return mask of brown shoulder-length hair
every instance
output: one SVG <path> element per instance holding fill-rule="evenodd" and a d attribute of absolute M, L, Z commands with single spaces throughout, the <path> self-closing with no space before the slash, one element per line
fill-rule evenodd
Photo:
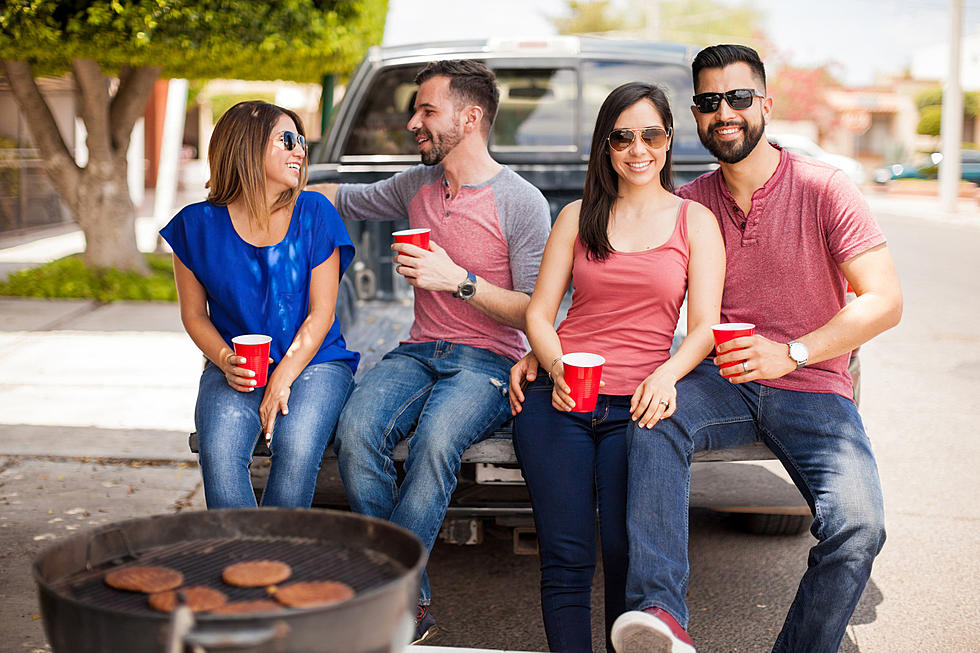
<path fill-rule="evenodd" d="M 618 87 L 611 92 L 600 107 L 596 120 L 584 187 L 579 219 L 579 234 L 587 253 L 587 259 L 604 261 L 613 250 L 609 242 L 607 231 L 610 212 L 615 201 L 619 196 L 619 178 L 611 163 L 607 138 L 615 126 L 615 122 L 624 110 L 643 100 L 652 102 L 659 115 L 668 134 L 673 135 L 673 119 L 668 100 L 663 90 L 655 85 L 637 82 L 631 82 Z M 668 148 L 660 175 L 661 186 L 669 192 L 674 191 L 671 167 L 671 152 Z"/>
<path fill-rule="evenodd" d="M 293 111 L 263 101 L 245 101 L 235 105 L 225 112 L 217 122 L 210 141 L 208 158 L 210 173 L 208 202 L 225 206 L 241 198 L 250 221 L 266 225 L 272 213 L 294 204 L 308 177 L 308 156 L 304 156 L 301 165 L 299 185 L 281 193 L 271 207 L 267 204 L 266 191 L 265 154 L 274 127 L 280 116 L 285 115 L 292 119 L 299 134 L 305 136 L 304 126 L 299 116 Z"/>

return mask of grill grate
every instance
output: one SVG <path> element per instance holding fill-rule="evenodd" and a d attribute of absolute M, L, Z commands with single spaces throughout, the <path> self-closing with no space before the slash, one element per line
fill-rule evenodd
<path fill-rule="evenodd" d="M 239 537 L 234 539 L 221 538 L 177 543 L 139 552 L 135 561 L 128 561 L 123 565 L 106 565 L 65 578 L 56 590 L 83 602 L 106 608 L 135 613 L 163 615 L 149 607 L 146 594 L 116 590 L 107 586 L 103 580 L 107 572 L 126 566 L 157 565 L 174 569 L 184 574 L 184 586 L 197 585 L 218 589 L 228 596 L 229 602 L 270 598 L 265 587 L 241 588 L 227 585 L 220 579 L 224 567 L 237 562 L 265 559 L 282 561 L 292 566 L 293 574 L 283 585 L 295 582 L 328 580 L 346 583 L 359 593 L 378 587 L 403 576 L 407 570 L 403 565 L 376 551 L 348 547 L 315 539 L 275 537 Z"/>

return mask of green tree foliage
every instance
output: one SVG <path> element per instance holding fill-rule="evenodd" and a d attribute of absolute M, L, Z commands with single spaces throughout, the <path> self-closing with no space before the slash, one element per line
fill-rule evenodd
<path fill-rule="evenodd" d="M 915 101 L 920 113 L 920 118 L 917 129 L 918 134 L 940 136 L 943 91 L 941 87 L 936 86 L 919 92 L 915 97 Z M 980 113 L 980 92 L 966 92 L 963 96 L 963 111 L 964 117 L 977 118 Z"/>
<path fill-rule="evenodd" d="M 388 0 L 61 0 L 8 0 L 0 13 L 0 58 L 30 62 L 37 76 L 70 72 L 73 59 L 94 59 L 107 74 L 115 75 L 127 67 L 160 66 L 164 77 L 270 80 L 281 79 L 303 82 L 319 82 L 324 72 L 348 73 L 358 63 L 369 45 L 380 43 Z"/>
<path fill-rule="evenodd" d="M 86 237 L 85 262 L 92 266 L 148 272 L 135 241 L 135 212 L 126 187 L 126 154 L 133 125 L 143 112 L 157 77 L 225 78 L 319 82 L 325 72 L 349 74 L 368 48 L 381 40 L 388 0 L 7 0 L 0 5 L 0 63 L 52 181 L 63 201 L 70 207 Z M 35 81 L 38 76 L 63 74 L 71 71 L 78 91 L 77 112 L 86 125 L 89 160 L 84 168 L 77 166 Z"/>
<path fill-rule="evenodd" d="M 724 42 L 745 44 L 757 48 L 762 54 L 766 43 L 761 12 L 750 6 L 733 6 L 714 0 L 667 0 L 659 3 L 659 17 L 658 40 L 682 42 L 703 46 Z M 561 34 L 579 34 L 613 32 L 623 35 L 633 32 L 638 36 L 646 37 L 647 3 L 642 0 L 632 0 L 625 9 L 616 8 L 623 5 L 604 0 L 568 0 L 569 16 L 552 19 Z"/>
<path fill-rule="evenodd" d="M 564 35 L 585 34 L 591 34 L 628 29 L 637 25 L 629 25 L 630 16 L 628 12 L 615 9 L 609 0 L 569 0 L 568 4 L 570 16 L 552 19 L 560 34 Z"/>

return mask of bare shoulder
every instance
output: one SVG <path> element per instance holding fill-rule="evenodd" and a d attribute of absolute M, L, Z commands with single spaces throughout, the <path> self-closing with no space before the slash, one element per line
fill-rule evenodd
<path fill-rule="evenodd" d="M 571 231 L 577 234 L 578 230 L 580 212 L 581 208 L 581 200 L 576 200 L 563 207 L 556 218 L 553 230 Z"/>
<path fill-rule="evenodd" d="M 699 232 L 720 233 L 717 217 L 707 207 L 695 201 L 690 201 L 686 212 L 688 231 L 691 233 Z"/>

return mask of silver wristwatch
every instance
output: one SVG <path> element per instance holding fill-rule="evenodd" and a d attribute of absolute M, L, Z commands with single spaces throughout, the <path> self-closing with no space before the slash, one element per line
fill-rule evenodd
<path fill-rule="evenodd" d="M 788 355 L 797 365 L 797 370 L 807 365 L 809 353 L 806 345 L 795 340 L 788 343 Z"/>
<path fill-rule="evenodd" d="M 474 273 L 467 270 L 467 278 L 457 286 L 457 290 L 453 294 L 454 297 L 467 301 L 473 298 L 476 292 L 476 283 L 477 279 Z"/>

